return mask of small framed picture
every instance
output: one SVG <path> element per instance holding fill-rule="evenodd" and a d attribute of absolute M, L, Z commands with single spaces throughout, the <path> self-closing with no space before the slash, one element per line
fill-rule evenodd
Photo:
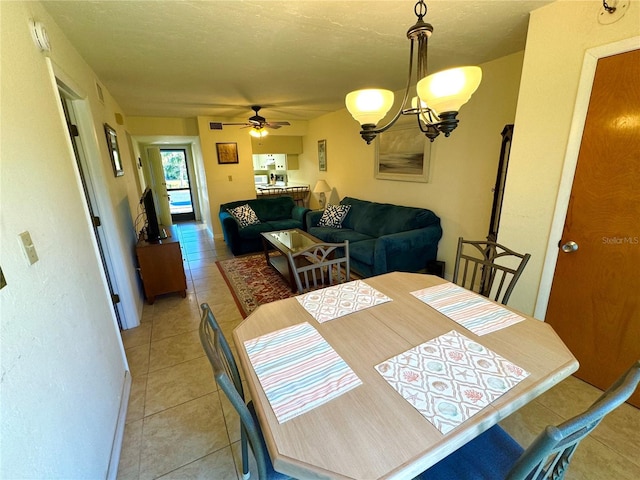
<path fill-rule="evenodd" d="M 105 123 L 104 126 L 109 154 L 111 159 L 115 177 L 123 176 L 124 172 L 122 164 L 122 160 L 119 154 L 119 149 L 117 141 L 117 136 L 116 132 L 112 127 Z"/>
<path fill-rule="evenodd" d="M 318 141 L 318 153 L 319 171 L 327 171 L 326 145 L 326 140 L 324 139 Z"/>
<path fill-rule="evenodd" d="M 237 147 L 237 143 L 233 142 L 228 142 L 224 143 L 216 143 L 216 147 L 218 160 L 218 164 L 235 164 L 239 163 Z"/>

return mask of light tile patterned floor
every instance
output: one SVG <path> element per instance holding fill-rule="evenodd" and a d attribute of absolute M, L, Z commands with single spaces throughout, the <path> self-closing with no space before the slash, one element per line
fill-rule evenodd
<path fill-rule="evenodd" d="M 118 480 L 157 479 L 199 479 L 240 480 L 239 421 L 223 393 L 219 393 L 198 338 L 199 305 L 204 302 L 209 303 L 226 336 L 230 339 L 233 329 L 242 319 L 231 295 L 215 264 L 216 260 L 231 257 L 230 253 L 223 241 L 214 241 L 198 222 L 178 225 L 188 285 L 187 299 L 183 299 L 178 295 L 158 296 L 154 305 L 144 305 L 142 324 L 135 329 L 124 331 L 122 335 L 133 380 L 118 476 Z M 609 416 L 579 447 L 566 477 L 567 480 L 640 479 L 640 410 L 625 404 Z M 549 424 L 556 424 L 584 410 L 599 394 L 599 390 L 571 377 L 501 422 L 503 426 L 523 445 L 528 445 L 539 431 Z"/>

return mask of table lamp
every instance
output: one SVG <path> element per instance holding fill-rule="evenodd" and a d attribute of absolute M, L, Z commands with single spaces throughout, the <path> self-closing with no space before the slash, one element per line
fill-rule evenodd
<path fill-rule="evenodd" d="M 331 189 L 325 180 L 318 180 L 312 192 L 319 194 L 319 202 L 322 210 L 324 210 L 326 203 L 326 197 L 325 192 L 331 192 Z"/>

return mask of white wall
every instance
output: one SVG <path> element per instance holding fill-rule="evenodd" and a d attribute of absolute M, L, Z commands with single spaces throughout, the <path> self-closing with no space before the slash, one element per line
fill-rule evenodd
<path fill-rule="evenodd" d="M 630 2 L 628 11 L 620 21 L 609 25 L 600 25 L 596 19 L 603 3 L 599 0 L 587 1 L 561 0 L 533 12 L 530 21 L 515 126 L 515 133 L 511 153 L 500 232 L 500 241 L 533 254 L 510 300 L 510 305 L 527 313 L 532 313 L 540 290 L 542 274 L 548 245 L 556 251 L 559 238 L 549 238 L 566 153 L 577 146 L 569 143 L 569 135 L 575 110 L 583 109 L 589 98 L 582 98 L 576 105 L 576 97 L 586 51 L 592 48 L 635 36 L 640 33 L 640 3 L 636 0 Z M 554 269 L 555 260 L 549 267 Z"/>
<path fill-rule="evenodd" d="M 38 51 L 31 38 L 28 20 L 34 18 L 45 23 L 53 46 L 51 60 L 87 93 L 95 125 L 93 138 L 86 141 L 94 144 L 97 154 L 91 159 L 103 173 L 112 171 L 101 124 L 106 121 L 116 128 L 112 99 L 107 97 L 106 105 L 98 104 L 93 83 L 95 76 L 65 39 L 38 2 L 0 2 L 1 40 L 1 93 L 0 194 L 2 209 L 0 221 L 0 265 L 9 284 L 0 291 L 1 413 L 0 478 L 106 478 L 125 382 L 126 362 L 101 268 L 66 128 L 62 121 L 56 91 L 45 56 Z M 128 281 L 135 283 L 131 249 L 132 232 L 127 194 L 133 177 L 123 129 L 117 128 L 125 161 L 125 176 L 117 179 L 112 174 L 104 184 L 113 210 L 108 214 L 115 224 L 115 251 L 127 250 L 127 257 L 117 259 Z M 18 244 L 18 234 L 29 230 L 40 259 L 29 267 Z"/>
<path fill-rule="evenodd" d="M 328 198 L 329 202 L 336 203 L 343 197 L 348 196 L 369 200 L 431 209 L 441 218 L 444 234 L 439 244 L 438 259 L 446 261 L 447 276 L 452 276 L 458 237 L 462 236 L 477 239 L 485 239 L 488 233 L 496 174 L 504 125 L 513 123 L 523 56 L 522 52 L 483 64 L 483 79 L 481 85 L 469 102 L 461 110 L 458 116 L 460 123 L 449 138 L 439 137 L 432 146 L 430 181 L 425 183 L 379 180 L 374 178 L 375 148 L 373 144 L 368 146 L 359 136 L 360 127 L 345 109 L 321 117 L 309 122 L 308 134 L 304 138 L 303 153 L 299 156 L 300 170 L 289 172 L 289 179 L 294 182 L 305 181 L 313 187 L 318 179 L 324 178 L 334 190 Z M 327 172 L 319 172 L 316 142 L 321 139 L 327 139 Z M 312 194 L 312 208 L 318 208 L 317 196 Z M 402 98 L 402 92 L 396 92 L 396 99 Z"/>

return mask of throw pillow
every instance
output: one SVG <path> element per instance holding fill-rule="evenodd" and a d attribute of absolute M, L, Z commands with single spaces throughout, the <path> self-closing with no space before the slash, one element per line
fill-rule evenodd
<path fill-rule="evenodd" d="M 325 209 L 321 218 L 317 226 L 323 226 L 335 228 L 342 228 L 342 222 L 346 217 L 350 209 L 350 205 L 334 205 L 328 204 Z"/>
<path fill-rule="evenodd" d="M 260 221 L 257 216 L 253 210 L 248 204 L 246 204 L 227 210 L 235 219 L 241 228 L 260 223 Z"/>

